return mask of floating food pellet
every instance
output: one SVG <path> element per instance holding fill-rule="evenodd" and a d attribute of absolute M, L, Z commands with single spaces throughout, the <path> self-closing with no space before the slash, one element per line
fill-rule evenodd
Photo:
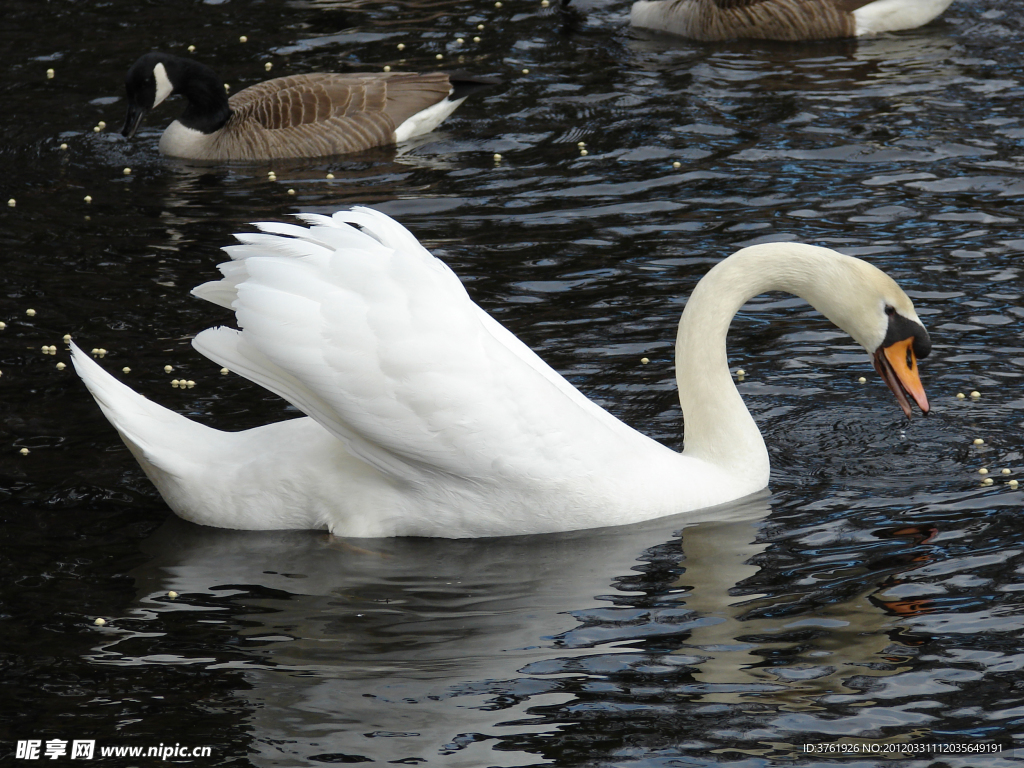
<path fill-rule="evenodd" d="M 101 617 L 95 619 L 94 624 L 94 625 L 99 626 L 104 626 L 107 622 Z"/>
<path fill-rule="evenodd" d="M 580 155 L 583 156 L 584 156 L 588 155 L 588 151 L 585 149 L 581 149 L 580 151 Z"/>
<path fill-rule="evenodd" d="M 247 36 L 243 35 L 242 34 L 239 38 L 239 42 L 242 43 L 246 43 L 248 40 Z"/>
<path fill-rule="evenodd" d="M 90 195 L 86 195 L 83 199 L 85 203 L 89 204 L 91 203 L 93 199 Z"/>
<path fill-rule="evenodd" d="M 390 65 L 386 65 L 383 67 L 383 71 L 385 72 L 389 72 L 392 70 L 391 69 Z"/>
<path fill-rule="evenodd" d="M 649 358 L 645 357 L 641 357 L 640 363 L 645 365 L 649 363 Z"/>
<path fill-rule="evenodd" d="M 961 400 L 966 398 L 964 397 L 966 397 L 964 393 L 957 393 L 956 398 Z"/>
<path fill-rule="evenodd" d="M 438 60 L 442 60 L 443 58 L 443 54 L 439 53 L 434 57 Z"/>
<path fill-rule="evenodd" d="M 96 126 L 94 126 L 93 131 L 96 133 L 98 133 L 102 131 L 103 129 L 98 125 Z"/>
<path fill-rule="evenodd" d="M 456 42 L 460 44 L 464 43 L 464 38 L 460 37 L 461 38 L 457 38 Z"/>
<path fill-rule="evenodd" d="M 862 384 L 866 383 L 867 379 L 863 376 L 858 378 L 858 383 Z"/>
<path fill-rule="evenodd" d="M 167 593 L 167 596 L 171 599 L 175 599 L 179 596 L 177 592 L 172 590 Z"/>
<path fill-rule="evenodd" d="M 975 390 L 970 393 L 970 395 L 972 399 L 976 399 L 981 397 L 981 393 L 980 392 Z"/>
<path fill-rule="evenodd" d="M 28 455 L 30 452 L 28 448 L 23 448 L 19 450 L 22 455 Z"/>
<path fill-rule="evenodd" d="M 126 166 L 123 170 L 123 174 L 127 176 L 131 174 L 132 172 L 131 168 Z"/>
<path fill-rule="evenodd" d="M 56 365 L 56 369 L 59 371 L 63 371 L 66 367 L 65 363 L 59 361 Z"/>
<path fill-rule="evenodd" d="M 475 36 L 473 39 L 474 42 L 477 43 L 481 42 L 481 38 L 479 36 Z"/>
<path fill-rule="evenodd" d="M 404 43 L 401 43 L 397 44 L 397 49 L 400 51 L 404 50 L 406 46 L 405 45 Z"/>
<path fill-rule="evenodd" d="M 1012 479 L 1008 481 L 1008 485 L 1012 488 L 1017 488 L 1019 483 L 1016 479 Z"/>
<path fill-rule="evenodd" d="M 97 125 L 101 130 L 104 130 L 107 126 L 108 125 L 104 121 L 100 120 Z"/>
<path fill-rule="evenodd" d="M 525 75 L 530 73 L 530 71 L 528 68 L 524 68 L 523 70 L 522 68 L 522 74 L 524 74 Z"/>
<path fill-rule="evenodd" d="M 979 475 L 980 474 L 985 475 L 989 473 L 988 469 L 984 467 L 983 467 L 978 470 Z"/>
<path fill-rule="evenodd" d="M 477 25 L 477 29 L 481 31 L 485 28 L 485 25 L 481 23 Z"/>
<path fill-rule="evenodd" d="M 681 168 L 681 163 L 678 161 L 674 161 L 672 165 L 673 165 L 673 168 L 677 169 Z"/>
<path fill-rule="evenodd" d="M 16 200 L 15 198 L 11 198 L 7 201 L 7 205 L 12 208 L 16 206 Z"/>
<path fill-rule="evenodd" d="M 296 193 L 294 189 L 293 188 L 289 188 L 287 191 L 287 194 L 290 195 L 295 195 Z"/>
<path fill-rule="evenodd" d="M 228 83 L 224 83 L 223 86 L 226 93 L 229 93 L 230 91 L 230 86 Z"/>
<path fill-rule="evenodd" d="M 500 8 L 502 7 L 502 3 L 501 0 L 497 0 L 495 3 L 495 8 Z"/>
<path fill-rule="evenodd" d="M 501 160 L 502 159 L 502 155 L 498 153 L 493 154 L 493 160 L 497 162 Z"/>
<path fill-rule="evenodd" d="M 6 323 L 1 321 L 0 322 L 0 330 L 2 330 L 6 328 Z"/>
<path fill-rule="evenodd" d="M 193 380 L 187 380 L 189 381 L 185 382 L 187 387 L 191 388 L 195 387 L 195 381 Z"/>
<path fill-rule="evenodd" d="M 981 438 L 977 438 L 973 440 L 973 444 L 976 445 L 982 445 L 986 442 Z"/>
<path fill-rule="evenodd" d="M 549 7 L 549 0 L 542 0 L 541 3 L 542 7 Z"/>
<path fill-rule="evenodd" d="M 165 365 L 163 369 L 165 373 L 171 373 L 172 369 L 174 368 L 170 365 Z"/>
<path fill-rule="evenodd" d="M 34 317 L 36 314 L 36 310 L 30 308 L 26 310 L 26 315 L 30 317 Z"/>
<path fill-rule="evenodd" d="M 268 72 L 272 70 L 273 66 L 272 62 L 266 62 L 264 65 L 265 70 Z"/>
<path fill-rule="evenodd" d="M 60 150 L 65 151 L 68 149 L 68 145 L 66 143 L 62 143 L 59 148 Z"/>
<path fill-rule="evenodd" d="M 329 172 L 326 174 L 326 178 L 329 179 L 334 179 L 335 177 L 333 173 Z"/>
<path fill-rule="evenodd" d="M 220 372 L 222 375 L 226 375 L 230 373 L 229 369 L 225 367 L 225 368 L 220 369 Z"/>
<path fill-rule="evenodd" d="M 188 52 L 193 53 L 196 49 L 195 45 L 189 45 L 187 48 Z"/>
<path fill-rule="evenodd" d="M 72 336 L 69 334 L 65 334 L 63 338 L 64 343 L 68 344 L 72 341 Z"/>
<path fill-rule="evenodd" d="M 738 376 L 745 376 L 745 370 L 741 369 L 737 369 L 736 374 Z"/>
<path fill-rule="evenodd" d="M 180 386 L 181 382 L 179 379 L 173 379 L 171 382 L 171 386 L 176 388 Z"/>
<path fill-rule="evenodd" d="M 1008 468 L 1003 468 L 1000 473 L 1006 475 L 1011 474 L 1011 470 Z"/>
<path fill-rule="evenodd" d="M 580 142 L 577 142 L 577 147 L 582 149 L 586 147 L 586 142 L 582 141 L 578 141 Z"/>
<path fill-rule="evenodd" d="M 46 70 L 46 77 L 49 79 L 53 79 L 55 75 L 55 73 L 54 69 L 50 68 Z"/>
<path fill-rule="evenodd" d="M 982 481 L 981 485 L 984 486 L 989 486 L 993 485 L 994 481 L 992 478 L 986 478 Z"/>
<path fill-rule="evenodd" d="M 125 367 L 122 368 L 122 372 L 126 374 L 130 373 L 131 371 L 130 367 L 125 366 Z"/>

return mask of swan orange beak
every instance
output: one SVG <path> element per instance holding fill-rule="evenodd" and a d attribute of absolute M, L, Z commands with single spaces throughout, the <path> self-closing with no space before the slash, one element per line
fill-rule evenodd
<path fill-rule="evenodd" d="M 916 339 L 912 336 L 879 348 L 872 356 L 875 369 L 893 393 L 907 418 L 912 418 L 912 409 L 908 397 L 918 405 L 923 414 L 928 414 L 930 407 L 924 389 L 919 377 L 917 362 L 913 346 Z"/>

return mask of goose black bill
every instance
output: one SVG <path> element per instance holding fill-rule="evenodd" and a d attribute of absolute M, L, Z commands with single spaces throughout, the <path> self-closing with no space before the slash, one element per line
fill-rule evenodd
<path fill-rule="evenodd" d="M 128 138 L 132 138 L 138 129 L 141 122 L 147 111 L 147 110 L 138 106 L 130 104 L 129 106 L 124 125 L 121 132 L 124 137 Z"/>

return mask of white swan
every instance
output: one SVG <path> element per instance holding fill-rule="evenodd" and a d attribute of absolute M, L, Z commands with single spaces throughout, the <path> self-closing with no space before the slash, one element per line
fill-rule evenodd
<path fill-rule="evenodd" d="M 279 223 L 256 224 L 264 233 L 237 235 L 242 244 L 225 248 L 233 260 L 220 266 L 224 279 L 199 286 L 193 294 L 234 310 L 242 331 L 221 327 L 202 331 L 192 343 L 206 356 L 285 398 L 309 416 L 239 432 L 222 432 L 191 421 L 149 401 L 112 377 L 75 347 L 75 369 L 171 508 L 181 517 L 201 524 L 240 529 L 327 528 L 336 535 L 359 537 L 406 536 L 472 537 L 551 532 L 631 523 L 729 502 L 766 487 L 770 475 L 766 447 L 731 378 L 726 359 L 726 336 L 732 317 L 748 299 L 765 291 L 785 290 L 803 297 L 865 347 L 909 418 L 908 396 L 929 411 L 914 358 L 927 356 L 931 345 L 909 299 L 890 277 L 868 263 L 824 248 L 790 243 L 762 244 L 743 249 L 715 266 L 696 286 L 680 321 L 677 343 L 677 376 L 685 425 L 685 450 L 680 454 L 635 431 L 585 397 L 514 336 L 472 302 L 456 275 L 395 221 L 372 209 L 356 208 L 332 216 L 302 215 L 311 228 Z"/>
<path fill-rule="evenodd" d="M 856 37 L 919 27 L 930 22 L 946 10 L 953 0 L 639 0 L 631 7 L 631 22 L 633 26 L 663 31 L 693 39 L 707 41 L 741 38 L 786 40 L 793 41 Z"/>

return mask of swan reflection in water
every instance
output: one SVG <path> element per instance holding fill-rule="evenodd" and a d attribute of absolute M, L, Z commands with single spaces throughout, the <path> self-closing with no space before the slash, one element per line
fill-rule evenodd
<path fill-rule="evenodd" d="M 519 765 L 525 755 L 507 742 L 558 730 L 558 716 L 537 717 L 537 710 L 571 712 L 583 688 L 592 707 L 594 682 L 605 679 L 615 688 L 615 670 L 655 666 L 669 671 L 652 679 L 661 698 L 685 706 L 760 702 L 776 710 L 781 731 L 797 712 L 816 709 L 821 696 L 857 695 L 846 683 L 851 677 L 894 675 L 902 669 L 892 649 L 901 611 L 875 599 L 879 577 L 868 573 L 858 594 L 793 609 L 801 589 L 786 580 L 761 532 L 770 508 L 767 494 L 696 514 L 622 527 L 547 535 L 470 540 L 392 539 L 337 539 L 318 532 L 239 532 L 205 528 L 172 518 L 143 545 L 153 559 L 134 571 L 139 603 L 122 619 L 108 623 L 92 661 L 118 665 L 193 664 L 237 678 L 238 729 L 250 733 L 254 764 L 269 764 L 288 755 L 299 760 L 315 755 L 364 755 L 376 760 L 430 759 L 444 753 L 448 765 Z M 191 656 L 174 644 L 170 625 L 202 632 L 204 621 L 219 633 L 201 644 L 205 655 L 220 646 L 224 658 Z M 773 580 L 769 594 L 751 593 L 766 575 Z"/>

